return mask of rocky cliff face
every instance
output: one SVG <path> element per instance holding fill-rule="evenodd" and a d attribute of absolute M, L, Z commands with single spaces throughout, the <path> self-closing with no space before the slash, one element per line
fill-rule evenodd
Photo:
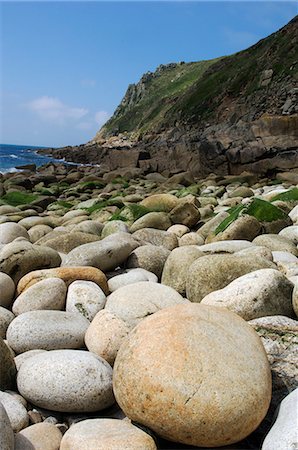
<path fill-rule="evenodd" d="M 246 50 L 231 56 L 208 61 L 162 65 L 153 73 L 146 73 L 136 85 L 130 85 L 124 98 L 112 117 L 87 145 L 88 151 L 84 151 L 84 146 L 57 150 L 55 154 L 74 161 L 101 163 L 106 170 L 114 170 L 120 167 L 139 167 L 146 171 L 169 171 L 189 170 L 198 176 L 213 172 L 223 174 L 237 174 L 245 170 L 261 173 L 277 169 L 287 169 L 298 166 L 298 124 L 297 37 L 298 21 L 297 16 L 285 27 Z"/>

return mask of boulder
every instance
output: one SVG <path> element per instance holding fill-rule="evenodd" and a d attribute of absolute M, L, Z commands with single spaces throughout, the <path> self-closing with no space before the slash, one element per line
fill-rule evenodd
<path fill-rule="evenodd" d="M 5 343 L 1 337 L 0 340 L 0 362 L 1 360 L 0 369 L 0 390 L 5 390 L 13 388 L 15 384 L 16 374 L 17 373 L 16 368 L 13 357 L 8 347 Z"/>
<path fill-rule="evenodd" d="M 29 311 L 40 310 L 63 310 L 65 305 L 65 301 L 67 289 L 66 285 L 62 279 L 58 278 L 47 278 L 40 281 L 31 286 L 19 295 L 13 303 L 12 310 L 16 316 Z"/>
<path fill-rule="evenodd" d="M 289 239 L 280 235 L 272 234 L 264 234 L 257 237 L 253 240 L 253 244 L 255 245 L 259 245 L 264 246 L 268 248 L 272 251 L 283 251 L 291 253 L 295 256 L 298 256 L 298 251 L 296 245 Z"/>
<path fill-rule="evenodd" d="M 192 263 L 189 268 L 186 280 L 186 297 L 192 302 L 199 302 L 209 293 L 223 288 L 237 278 L 248 273 L 261 269 L 268 268 L 275 268 L 275 264 L 264 258 L 247 256 L 245 258 L 236 254 L 214 254 L 201 257 Z"/>
<path fill-rule="evenodd" d="M 133 233 L 133 238 L 145 244 L 145 243 L 164 247 L 169 250 L 172 250 L 178 246 L 178 239 L 176 235 L 163 230 L 159 230 L 151 228 L 144 228 Z"/>
<path fill-rule="evenodd" d="M 147 208 L 152 210 L 155 211 L 170 212 L 174 207 L 178 205 L 179 201 L 178 198 L 171 194 L 154 194 L 142 200 L 140 204 Z"/>
<path fill-rule="evenodd" d="M 0 224 L 0 244 L 7 244 L 11 242 L 15 239 L 19 237 L 22 237 L 28 240 L 30 239 L 28 233 L 24 227 L 16 223 L 12 222 L 6 222 L 8 223 L 4 223 Z"/>
<path fill-rule="evenodd" d="M 53 424 L 44 422 L 34 424 L 22 430 L 16 434 L 15 439 L 15 450 L 31 450 L 35 449 L 50 450 L 59 450 L 62 437 L 62 434 L 58 427 Z"/>
<path fill-rule="evenodd" d="M 152 437 L 140 428 L 128 422 L 115 419 L 88 419 L 75 424 L 64 434 L 61 444 L 60 450 L 135 450 L 156 450 L 157 448 Z"/>
<path fill-rule="evenodd" d="M 63 263 L 63 267 L 76 266 L 90 266 L 98 268 L 105 272 L 106 271 L 112 270 L 125 262 L 131 252 L 138 247 L 138 244 L 134 238 L 127 233 L 115 233 L 98 242 L 82 245 L 74 249 L 68 254 Z"/>
<path fill-rule="evenodd" d="M 81 314 L 61 311 L 39 310 L 26 312 L 20 315 L 12 321 L 7 330 L 7 339 L 10 346 L 16 353 L 20 353 L 35 349 L 44 349 L 44 350 L 81 348 L 84 343 L 84 336 L 90 322 L 84 317 Z"/>
<path fill-rule="evenodd" d="M 202 299 L 201 303 L 203 304 L 226 308 L 242 317 L 245 320 L 250 320 L 266 316 L 278 315 L 293 316 L 292 299 L 293 284 L 282 274 L 278 270 L 272 269 L 262 269 L 246 274 L 234 280 L 224 288 L 210 293 Z"/>
<path fill-rule="evenodd" d="M 98 311 L 104 308 L 106 301 L 106 297 L 104 293 L 100 287 L 96 284 L 90 281 L 82 281 L 78 280 L 70 284 L 68 289 L 66 301 L 66 311 L 75 313 L 76 312 L 81 314 L 90 321 L 94 318 Z"/>
<path fill-rule="evenodd" d="M 75 350 L 54 350 L 37 355 L 27 360 L 22 364 L 18 373 L 17 381 L 19 393 L 34 405 L 55 411 L 68 412 L 87 412 L 98 411 L 110 406 L 114 403 L 114 398 L 112 388 L 112 370 L 109 364 L 101 358 L 87 351 Z"/>
<path fill-rule="evenodd" d="M 124 321 L 130 330 L 146 317 L 157 312 L 161 309 L 171 306 L 183 303 L 189 303 L 180 294 L 170 287 L 156 283 L 148 282 L 138 282 L 121 288 L 111 294 L 108 298 L 106 303 L 105 310 L 115 315 Z"/>
<path fill-rule="evenodd" d="M 14 439 L 14 434 L 9 418 L 5 409 L 1 402 L 0 403 L 0 421 L 1 425 L 0 442 L 0 446 L 1 450 L 15 450 Z"/>
<path fill-rule="evenodd" d="M 171 252 L 166 261 L 164 266 L 161 279 L 161 283 L 171 287 L 181 294 L 183 296 L 185 296 L 186 288 L 186 280 L 189 268 L 192 263 L 196 260 L 205 254 L 199 250 L 197 246 L 191 245 L 176 248 Z"/>
<path fill-rule="evenodd" d="M 6 273 L 0 272 L 0 306 L 2 306 L 8 308 L 11 306 L 13 300 L 15 289 L 15 285 L 12 279 Z"/>
<path fill-rule="evenodd" d="M 85 244 L 96 242 L 100 240 L 100 237 L 93 234 L 85 233 L 77 231 L 73 231 L 69 232 L 60 232 L 59 235 L 51 239 L 46 240 L 45 244 L 39 241 L 36 242 L 37 245 L 45 245 L 59 252 L 64 253 L 68 253 L 75 248 L 76 248 Z"/>
<path fill-rule="evenodd" d="M 171 251 L 162 246 L 158 246 L 150 244 L 146 245 L 143 245 L 135 249 L 129 256 L 126 263 L 127 268 L 140 268 L 153 273 L 159 278 L 160 278 L 166 261 Z M 140 279 L 135 281 L 141 281 Z"/>
<path fill-rule="evenodd" d="M 213 447 L 226 445 L 240 441 L 256 429 L 266 414 L 271 400 L 271 380 L 270 369 L 264 349 L 258 336 L 244 320 L 229 311 L 208 306 L 193 304 L 184 304 L 165 309 L 144 320 L 135 327 L 121 346 L 117 355 L 114 367 L 113 387 L 117 402 L 126 415 L 132 420 L 151 429 L 162 437 L 171 441 L 202 447 Z"/>
<path fill-rule="evenodd" d="M 10 394 L 6 392 L 0 391 L 0 402 L 5 409 L 9 419 L 11 425 L 14 432 L 17 432 L 29 425 L 29 417 L 26 409 L 23 405 L 15 396 Z M 2 430 L 2 425 L 1 428 Z"/>
<path fill-rule="evenodd" d="M 6 335 L 7 328 L 14 318 L 15 317 L 13 313 L 7 309 L 0 306 L 0 338 L 5 339 Z"/>
<path fill-rule="evenodd" d="M 10 276 L 15 283 L 16 283 L 26 274 L 36 269 L 50 268 L 59 266 L 61 262 L 61 258 L 57 252 L 51 248 L 34 245 L 26 241 L 20 241 L 18 242 L 12 242 L 4 246 L 0 251 L 0 271 L 5 273 Z"/>
<path fill-rule="evenodd" d="M 276 420 L 266 437 L 262 446 L 262 450 L 286 450 L 295 449 L 297 446 L 297 415 L 298 393 L 298 388 L 297 388 L 292 392 L 281 402 Z"/>
<path fill-rule="evenodd" d="M 96 268 L 90 267 L 85 267 L 78 266 L 74 267 L 61 267 L 53 269 L 49 269 L 37 270 L 29 273 L 21 279 L 18 285 L 17 290 L 18 294 L 20 294 L 31 286 L 40 281 L 45 279 L 54 278 L 59 278 L 65 282 L 66 286 L 68 286 L 74 281 L 78 280 L 82 280 L 91 281 L 97 284 L 104 292 L 106 295 L 108 292 L 108 288 L 107 281 L 106 277 L 102 271 Z"/>
<path fill-rule="evenodd" d="M 158 282 L 158 277 L 153 273 L 145 269 L 141 268 L 132 268 L 125 271 L 118 275 L 114 276 L 108 280 L 108 284 L 110 292 L 113 292 L 122 287 L 127 285 L 141 281 L 145 281 Z"/>

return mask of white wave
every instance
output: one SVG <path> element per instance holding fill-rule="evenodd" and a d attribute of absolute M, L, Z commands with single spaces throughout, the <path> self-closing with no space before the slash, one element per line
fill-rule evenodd
<path fill-rule="evenodd" d="M 9 157 L 16 159 L 20 158 L 18 156 L 14 154 L 10 154 Z"/>
<path fill-rule="evenodd" d="M 12 167 L 8 168 L 4 170 L 0 170 L 0 174 L 10 173 L 17 172 L 21 172 L 21 170 L 19 169 L 14 168 L 16 167 Z"/>

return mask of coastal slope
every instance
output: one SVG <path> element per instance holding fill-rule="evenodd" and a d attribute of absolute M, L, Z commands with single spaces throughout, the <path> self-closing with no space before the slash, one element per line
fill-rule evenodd
<path fill-rule="evenodd" d="M 155 72 L 147 72 L 137 84 L 130 85 L 122 101 L 113 115 L 90 142 L 84 145 L 53 150 L 54 156 L 81 163 L 99 163 L 107 170 L 114 170 L 123 167 L 138 167 L 146 171 L 177 171 L 190 170 L 195 176 L 203 176 L 211 172 L 222 174 L 237 174 L 245 170 L 261 173 L 298 167 L 298 117 L 297 96 L 298 92 L 297 75 L 297 35 L 298 15 L 286 26 L 247 49 L 232 55 L 207 61 L 173 63 L 159 66 Z"/>

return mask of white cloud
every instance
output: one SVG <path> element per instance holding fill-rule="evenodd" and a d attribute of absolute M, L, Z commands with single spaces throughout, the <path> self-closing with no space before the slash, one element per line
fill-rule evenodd
<path fill-rule="evenodd" d="M 71 107 L 63 103 L 60 99 L 53 97 L 46 96 L 42 96 L 26 104 L 26 107 L 31 111 L 37 114 L 41 119 L 54 122 L 63 123 L 68 119 L 75 120 L 81 119 L 83 117 L 88 113 L 88 110 L 84 108 Z"/>
<path fill-rule="evenodd" d="M 81 85 L 84 87 L 95 87 L 96 83 L 96 81 L 92 79 L 82 79 L 81 81 Z"/>
<path fill-rule="evenodd" d="M 99 111 L 95 113 L 95 120 L 97 124 L 98 125 L 102 125 L 107 121 L 110 116 L 107 111 Z"/>

